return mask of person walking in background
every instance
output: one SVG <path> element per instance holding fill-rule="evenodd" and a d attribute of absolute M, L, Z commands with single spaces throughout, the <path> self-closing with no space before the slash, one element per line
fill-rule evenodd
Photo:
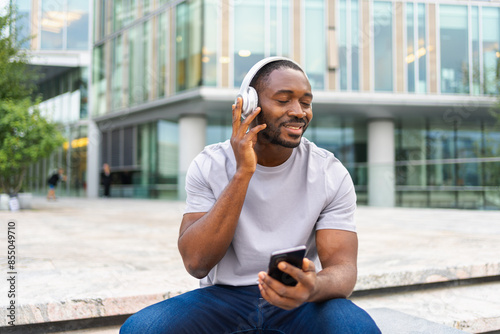
<path fill-rule="evenodd" d="M 55 188 L 56 188 L 59 181 L 66 181 L 66 177 L 64 174 L 64 170 L 61 168 L 59 168 L 58 171 L 53 173 L 48 180 L 49 191 L 48 192 L 47 196 L 47 200 L 56 200 Z"/>
<path fill-rule="evenodd" d="M 104 197 L 110 197 L 111 180 L 111 176 L 109 164 L 105 163 L 103 165 L 103 170 L 101 182 L 104 188 Z"/>

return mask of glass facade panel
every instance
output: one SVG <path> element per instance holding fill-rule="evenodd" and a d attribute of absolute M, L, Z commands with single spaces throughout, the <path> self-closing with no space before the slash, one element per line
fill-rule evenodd
<path fill-rule="evenodd" d="M 151 31 L 152 22 L 153 21 L 149 20 L 143 23 L 142 44 L 142 64 L 143 68 L 142 73 L 141 71 L 142 76 L 141 80 L 143 85 L 142 88 L 142 94 L 140 102 L 144 102 L 149 100 L 150 92 L 151 94 L 152 78 L 154 69 L 152 65 L 153 63 L 152 54 L 153 56 L 153 45 L 152 41 L 153 35 Z"/>
<path fill-rule="evenodd" d="M 339 34 L 338 43 L 339 51 L 338 56 L 339 66 L 339 70 L 340 90 L 347 90 L 348 88 L 347 80 L 348 72 L 348 67 L 347 63 L 348 59 L 347 44 L 347 0 L 339 0 Z"/>
<path fill-rule="evenodd" d="M 119 35 L 114 39 L 112 41 L 112 61 L 111 84 L 112 88 L 111 97 L 112 109 L 114 110 L 119 109 L 123 107 L 123 97 L 122 93 L 123 81 L 123 36 Z"/>
<path fill-rule="evenodd" d="M 313 90 L 316 89 L 320 90 L 324 89 L 326 68 L 326 46 L 325 9 L 324 0 L 310 0 L 303 3 L 305 7 L 304 26 L 304 36 L 306 36 L 304 43 L 304 68 L 309 78 Z"/>
<path fill-rule="evenodd" d="M 471 9 L 471 24 L 472 46 L 472 77 L 471 90 L 473 95 L 477 95 L 481 94 L 480 79 L 480 53 L 479 46 L 480 48 L 479 31 L 479 15 L 477 6 L 473 6 Z"/>
<path fill-rule="evenodd" d="M 290 17 L 290 13 L 291 9 L 290 0 L 281 0 L 281 17 L 280 16 L 280 10 L 278 7 L 278 17 L 281 18 L 281 35 L 278 29 L 278 36 L 277 38 L 278 42 L 281 42 L 281 55 L 285 57 L 290 57 L 290 34 L 291 30 Z"/>
<path fill-rule="evenodd" d="M 138 8 L 137 3 L 138 0 L 113 0 L 113 31 L 117 31 L 121 29 L 135 20 L 137 16 L 137 12 Z"/>
<path fill-rule="evenodd" d="M 169 25 L 167 13 L 163 12 L 158 17 L 159 22 L 158 33 L 158 38 L 157 42 L 158 48 L 158 70 L 157 93 L 158 97 L 164 97 L 166 93 L 167 76 L 168 70 L 169 48 L 169 31 L 168 27 Z"/>
<path fill-rule="evenodd" d="M 468 36 L 468 17 L 467 6 L 449 5 L 439 5 L 440 34 L 441 92 L 444 93 L 469 93 Z"/>
<path fill-rule="evenodd" d="M 377 1 L 373 3 L 373 18 L 374 52 L 374 85 L 375 91 L 393 91 L 393 41 L 392 36 L 393 32 L 392 28 L 393 12 L 393 4 L 390 2 Z"/>
<path fill-rule="evenodd" d="M 418 6 L 418 44 L 417 48 L 418 66 L 418 81 L 417 92 L 421 93 L 425 93 L 427 90 L 427 55 L 428 51 L 427 46 L 426 21 L 426 15 L 425 4 L 419 3 Z"/>
<path fill-rule="evenodd" d="M 65 18 L 64 5 L 61 6 L 60 0 L 41 0 L 41 37 L 41 50 L 59 50 L 63 49 L 63 32 L 65 24 Z"/>
<path fill-rule="evenodd" d="M 359 90 L 359 54 L 360 50 L 359 45 L 359 5 L 358 0 L 340 0 L 339 5 L 339 36 L 338 40 L 339 48 L 339 72 L 340 90 Z"/>
<path fill-rule="evenodd" d="M 257 62 L 266 57 L 265 50 L 265 9 L 264 5 L 265 1 L 261 0 L 239 2 L 234 8 L 234 86 L 239 87 L 249 69 Z"/>
<path fill-rule="evenodd" d="M 94 117 L 102 115 L 106 113 L 106 81 L 105 58 L 104 49 L 105 45 L 101 45 L 94 48 L 93 55 L 93 69 L 92 78 L 93 90 L 92 88 L 93 96 L 93 105 L 92 112 Z"/>
<path fill-rule="evenodd" d="M 415 46 L 414 48 L 415 42 L 414 11 L 414 3 L 406 3 L 406 29 L 407 51 L 406 59 L 407 67 L 407 92 L 415 92 Z"/>
<path fill-rule="evenodd" d="M 22 42 L 20 46 L 24 49 L 30 49 L 31 27 L 32 16 L 31 9 L 31 0 L 16 0 L 15 4 L 17 12 L 17 17 L 15 23 L 15 27 L 16 39 L 18 42 Z"/>
<path fill-rule="evenodd" d="M 218 1 L 214 0 L 206 0 L 204 3 L 204 9 L 203 16 L 204 14 L 203 39 L 202 57 L 203 75 L 203 85 L 208 86 L 217 86 L 217 59 L 219 58 L 217 45 L 218 41 Z"/>
<path fill-rule="evenodd" d="M 67 0 L 67 11 L 66 15 L 67 33 L 67 50 L 88 50 L 89 14 L 89 7 L 87 1 L 75 0 Z"/>
<path fill-rule="evenodd" d="M 176 85 L 176 91 L 181 91 L 199 86 L 201 85 L 202 75 L 201 71 L 202 57 L 201 59 L 202 47 L 202 4 L 200 0 L 179 4 L 176 9 L 176 65 L 177 76 Z"/>
<path fill-rule="evenodd" d="M 498 89 L 500 73 L 500 8 L 488 7 L 482 7 L 482 21 L 483 27 L 482 31 L 483 43 L 483 62 L 484 84 L 484 94 L 494 94 L 498 93 Z"/>
<path fill-rule="evenodd" d="M 351 6 L 351 53 L 350 51 L 351 57 L 352 76 L 351 83 L 352 87 L 350 88 L 354 91 L 358 91 L 360 83 L 359 60 L 360 47 L 359 42 L 360 31 L 359 18 L 359 0 L 350 0 Z"/>

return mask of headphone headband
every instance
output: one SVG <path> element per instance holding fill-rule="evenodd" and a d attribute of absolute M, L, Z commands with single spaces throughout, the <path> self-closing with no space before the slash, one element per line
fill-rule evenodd
<path fill-rule="evenodd" d="M 243 101 L 242 110 L 241 116 L 244 118 L 250 114 L 257 107 L 258 103 L 258 98 L 257 93 L 253 87 L 250 87 L 250 84 L 254 77 L 259 71 L 262 68 L 266 65 L 272 62 L 284 60 L 288 61 L 293 63 L 302 69 L 300 65 L 291 59 L 279 56 L 274 56 L 272 57 L 268 57 L 261 60 L 254 65 L 252 67 L 248 72 L 244 78 L 240 87 L 240 89 L 236 99 L 236 102 L 238 97 L 242 97 Z M 302 70 L 304 74 L 306 73 Z"/>

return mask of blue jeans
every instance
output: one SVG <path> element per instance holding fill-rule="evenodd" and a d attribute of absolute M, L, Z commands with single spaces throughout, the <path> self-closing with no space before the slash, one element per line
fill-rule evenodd
<path fill-rule="evenodd" d="M 129 317 L 120 330 L 120 334 L 157 334 L 161 333 L 190 334 L 225 334 L 236 333 L 255 334 L 259 333 L 314 334 L 338 333 L 347 334 L 362 334 L 381 333 L 375 323 L 367 313 L 349 300 L 343 299 L 334 299 L 320 303 L 306 303 L 295 309 L 287 311 L 271 305 L 261 297 L 258 287 L 254 286 L 237 287 L 216 285 L 204 288 L 197 289 L 152 305 Z"/>

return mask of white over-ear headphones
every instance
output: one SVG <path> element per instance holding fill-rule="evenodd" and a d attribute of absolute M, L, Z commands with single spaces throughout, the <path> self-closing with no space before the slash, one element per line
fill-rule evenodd
<path fill-rule="evenodd" d="M 269 63 L 282 60 L 286 60 L 291 62 L 295 64 L 300 68 L 301 68 L 299 64 L 292 60 L 284 57 L 275 56 L 265 58 L 256 63 L 249 71 L 244 78 L 240 87 L 239 93 L 236 98 L 235 105 L 237 102 L 237 98 L 241 97 L 243 101 L 241 116 L 242 118 L 246 118 L 251 112 L 257 108 L 258 104 L 258 95 L 256 91 L 250 84 L 254 77 L 260 69 Z"/>

